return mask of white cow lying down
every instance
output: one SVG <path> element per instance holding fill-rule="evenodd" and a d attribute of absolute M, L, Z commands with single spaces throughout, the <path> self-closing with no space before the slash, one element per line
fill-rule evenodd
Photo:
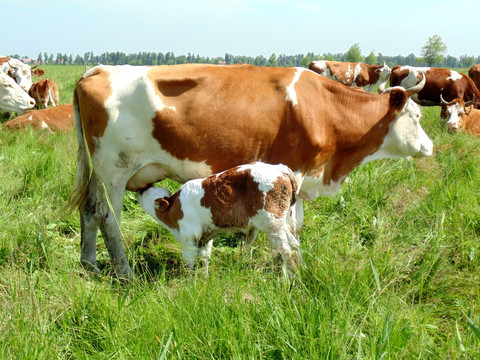
<path fill-rule="evenodd" d="M 141 206 L 156 220 L 170 231 L 183 246 L 182 258 L 188 267 L 193 268 L 197 256 L 207 270 L 212 247 L 212 236 L 225 232 L 243 232 L 247 234 L 247 244 L 251 243 L 260 230 L 265 232 L 269 240 L 273 258 L 282 260 L 284 266 L 291 270 L 295 267 L 294 255 L 301 259 L 299 243 L 295 235 L 297 228 L 294 212 L 298 186 L 292 171 L 286 165 L 272 165 L 260 162 L 239 166 L 205 178 L 188 181 L 173 196 L 167 189 L 160 187 L 153 187 L 137 192 Z"/>

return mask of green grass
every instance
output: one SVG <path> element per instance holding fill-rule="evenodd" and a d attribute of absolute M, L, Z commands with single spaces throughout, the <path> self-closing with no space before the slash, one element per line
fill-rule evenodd
<path fill-rule="evenodd" d="M 125 199 L 122 227 L 129 259 L 134 264 L 139 279 L 132 284 L 120 284 L 110 275 L 109 256 L 99 235 L 99 264 L 107 276 L 96 278 L 88 277 L 79 265 L 79 213 L 61 219 L 57 215 L 68 196 L 75 169 L 76 143 L 75 134 L 55 135 L 32 131 L 0 132 L 0 288 L 0 359 L 213 359 L 475 359 L 480 352 L 480 193 L 480 140 L 463 134 L 449 135 L 440 121 L 438 108 L 424 108 L 422 124 L 435 143 L 435 156 L 423 159 L 383 160 L 361 166 L 352 173 L 339 194 L 305 204 L 305 219 L 301 240 L 306 266 L 297 276 L 293 285 L 281 279 L 271 265 L 268 245 L 264 235 L 259 237 L 252 252 L 241 252 L 229 237 L 217 238 L 212 260 L 211 277 L 204 279 L 185 272 L 181 265 L 181 246 L 140 209 L 134 194 L 128 193 Z M 61 85 L 61 103 L 71 102 L 71 92 L 83 68 L 47 66 L 45 75 Z"/>

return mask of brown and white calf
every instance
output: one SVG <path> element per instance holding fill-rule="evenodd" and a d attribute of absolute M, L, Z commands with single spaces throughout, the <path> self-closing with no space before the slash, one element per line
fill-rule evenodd
<path fill-rule="evenodd" d="M 40 110 L 41 109 L 46 109 L 49 103 L 54 107 L 59 104 L 59 95 L 58 88 L 56 84 L 53 80 L 49 79 L 40 79 L 40 80 L 32 84 L 28 92 L 31 97 L 34 98 Z"/>
<path fill-rule="evenodd" d="M 6 74 L 0 71 L 0 110 L 7 111 L 11 111 L 20 113 L 24 113 L 35 106 L 35 101 L 10 77 Z"/>
<path fill-rule="evenodd" d="M 462 130 L 468 133 L 476 136 L 480 136 L 480 110 L 474 108 L 473 104 L 473 100 L 467 103 L 461 99 L 455 99 L 450 102 L 443 101 L 442 108 L 442 112 L 446 113 L 447 121 L 446 126 L 449 131 L 455 132 L 459 130 Z"/>
<path fill-rule="evenodd" d="M 146 212 L 169 230 L 182 245 L 183 250 L 182 255 L 185 264 L 190 268 L 194 267 L 197 256 L 203 264 L 208 266 L 213 242 L 212 237 L 218 234 L 228 232 L 244 232 L 247 236 L 247 244 L 254 240 L 259 231 L 265 232 L 269 241 L 273 258 L 281 260 L 286 267 L 291 270 L 295 269 L 296 257 L 300 258 L 299 242 L 295 236 L 296 221 L 292 215 L 296 200 L 297 184 L 293 172 L 284 165 L 273 165 L 260 162 L 239 166 L 205 178 L 187 181 L 173 196 L 167 189 L 160 187 L 152 187 L 138 192 L 139 201 Z"/>
<path fill-rule="evenodd" d="M 0 70 L 8 75 L 16 81 L 16 82 L 24 91 L 28 92 L 28 91 L 32 85 L 32 75 L 38 77 L 43 75 L 44 71 L 40 69 L 35 69 L 38 65 L 31 67 L 27 64 L 23 63 L 21 60 L 9 57 L 0 57 Z"/>
<path fill-rule="evenodd" d="M 377 85 L 379 85 L 379 92 L 383 91 L 390 75 L 391 70 L 385 63 L 382 65 L 371 65 L 359 62 L 351 62 L 331 61 L 322 60 L 318 61 L 314 61 L 309 64 L 309 69 L 321 75 L 341 83 L 350 87 L 361 87 L 370 92 Z"/>
<path fill-rule="evenodd" d="M 77 83 L 74 95 L 75 126 L 79 146 L 76 177 L 66 210 L 79 209 L 81 221 L 81 261 L 86 268 L 96 271 L 96 249 L 97 233 L 100 228 L 114 267 L 120 277 L 132 278 L 133 274 L 126 258 L 120 229 L 122 204 L 126 189 L 137 192 L 167 177 L 182 183 L 192 179 L 205 177 L 239 165 L 259 161 L 274 164 L 285 163 L 295 174 L 299 189 L 296 211 L 297 223 L 301 225 L 303 213 L 302 199 L 311 200 L 319 196 L 337 192 L 350 172 L 360 165 L 376 159 L 432 155 L 433 145 L 420 124 L 421 110 L 409 97 L 421 89 L 423 82 L 410 89 L 393 88 L 381 95 L 353 90 L 304 68 L 283 68 L 242 65 L 222 66 L 199 64 L 168 66 L 100 66 L 88 70 Z"/>
<path fill-rule="evenodd" d="M 40 110 L 32 110 L 25 114 L 17 117 L 1 125 L 3 129 L 16 129 L 25 128 L 30 126 L 36 130 L 46 130 L 52 132 L 70 132 L 74 126 L 74 121 L 73 108 L 72 104 L 68 104 L 64 105 L 61 105 L 51 108 Z"/>
<path fill-rule="evenodd" d="M 419 104 L 425 106 L 442 106 L 441 96 L 446 101 L 451 101 L 457 98 L 467 101 L 475 99 L 476 107 L 480 107 L 480 93 L 471 79 L 467 76 L 456 71 L 443 68 L 422 67 L 402 66 L 395 66 L 392 70 L 390 78 L 390 85 L 406 87 L 414 86 L 420 79 L 423 72 L 426 76 L 426 83 L 422 90 L 413 96 L 412 99 Z M 443 111 L 440 117 L 445 118 Z"/>

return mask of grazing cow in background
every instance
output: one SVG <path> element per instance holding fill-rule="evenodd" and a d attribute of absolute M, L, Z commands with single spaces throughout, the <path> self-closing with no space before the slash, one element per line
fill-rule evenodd
<path fill-rule="evenodd" d="M 314 61 L 309 64 L 309 69 L 321 75 L 351 87 L 353 86 L 366 88 L 364 90 L 371 91 L 377 85 L 379 85 L 379 92 L 383 91 L 390 75 L 391 70 L 385 63 L 382 65 L 371 65 L 359 62 L 350 63 L 352 62 L 330 61 L 321 60 L 319 61 Z"/>
<path fill-rule="evenodd" d="M 469 70 L 468 75 L 472 80 L 476 86 L 479 91 L 480 89 L 480 64 L 479 64 L 472 66 Z"/>
<path fill-rule="evenodd" d="M 169 230 L 182 245 L 184 262 L 189 268 L 194 268 L 196 256 L 207 268 L 207 272 L 213 242 L 212 237 L 218 234 L 235 231 L 247 233 L 247 244 L 254 240 L 259 231 L 265 232 L 269 241 L 273 258 L 282 260 L 284 265 L 292 271 L 295 267 L 295 255 L 300 255 L 299 242 L 295 237 L 296 221 L 292 216 L 296 199 L 297 184 L 293 172 L 285 165 L 272 165 L 259 162 L 236 167 L 206 178 L 187 181 L 173 196 L 166 188 L 152 187 L 138 192 L 139 201 L 144 210 Z"/>
<path fill-rule="evenodd" d="M 0 110 L 7 111 L 11 111 L 16 112 L 23 113 L 34 107 L 35 103 L 34 99 L 29 96 L 13 79 L 4 73 L 0 71 Z"/>
<path fill-rule="evenodd" d="M 250 65 L 221 66 L 200 64 L 186 64 L 171 66 L 101 66 L 90 69 L 78 81 L 74 94 L 74 115 L 79 146 L 76 177 L 69 200 L 64 209 L 69 212 L 78 206 L 81 220 L 81 262 L 89 270 L 96 271 L 96 241 L 99 226 L 114 267 L 120 277 L 132 278 L 133 274 L 125 256 L 119 227 L 125 190 L 138 191 L 168 177 L 182 183 L 192 179 L 205 177 L 239 165 L 259 160 L 271 164 L 284 164 L 294 171 L 298 184 L 300 197 L 307 200 L 338 191 L 349 173 L 359 165 L 376 159 L 431 155 L 434 146 L 420 125 L 421 109 L 408 97 L 422 89 L 424 80 L 411 89 L 393 88 L 381 95 L 353 90 L 304 68 L 259 67 Z M 303 200 L 297 199 L 295 210 L 299 233 L 303 217 Z"/>
<path fill-rule="evenodd" d="M 30 96 L 34 98 L 40 110 L 41 108 L 46 109 L 49 102 L 55 107 L 59 102 L 59 97 L 58 88 L 56 84 L 53 80 L 47 79 L 42 79 L 32 84 L 32 85 L 28 92 Z"/>
<path fill-rule="evenodd" d="M 38 77 L 43 75 L 44 71 L 36 68 L 38 66 L 31 67 L 20 60 L 8 57 L 0 57 L 0 69 L 5 73 L 14 79 L 19 86 L 25 91 L 28 92 L 28 91 L 32 85 L 32 75 Z M 33 73 L 32 74 L 32 69 L 36 69 Z"/>
<path fill-rule="evenodd" d="M 46 130 L 52 132 L 69 132 L 73 129 L 74 123 L 73 108 L 72 104 L 66 104 L 42 110 L 32 110 L 25 114 L 17 117 L 3 124 L 2 129 L 14 129 L 25 128 L 29 126 L 36 130 Z"/>
<path fill-rule="evenodd" d="M 476 103 L 475 107 L 480 107 L 480 94 L 470 77 L 452 70 L 441 68 L 402 66 L 395 66 L 392 70 L 390 78 L 390 85 L 406 87 L 412 86 L 417 83 L 421 73 L 425 73 L 426 77 L 426 83 L 422 90 L 411 98 L 419 104 L 425 106 L 442 106 L 440 95 L 447 101 L 451 101 L 458 98 L 468 101 L 475 98 Z M 442 113 L 440 117 L 445 118 L 445 114 Z"/>

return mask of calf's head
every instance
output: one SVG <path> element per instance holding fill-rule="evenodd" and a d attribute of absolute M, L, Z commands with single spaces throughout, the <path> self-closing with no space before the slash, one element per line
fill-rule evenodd
<path fill-rule="evenodd" d="M 440 96 L 442 103 L 441 117 L 447 120 L 446 126 L 449 131 L 456 132 L 460 127 L 463 116 L 469 115 L 474 105 L 475 99 L 466 102 L 459 98 L 455 99 L 450 102 L 445 101 L 441 95 Z"/>

